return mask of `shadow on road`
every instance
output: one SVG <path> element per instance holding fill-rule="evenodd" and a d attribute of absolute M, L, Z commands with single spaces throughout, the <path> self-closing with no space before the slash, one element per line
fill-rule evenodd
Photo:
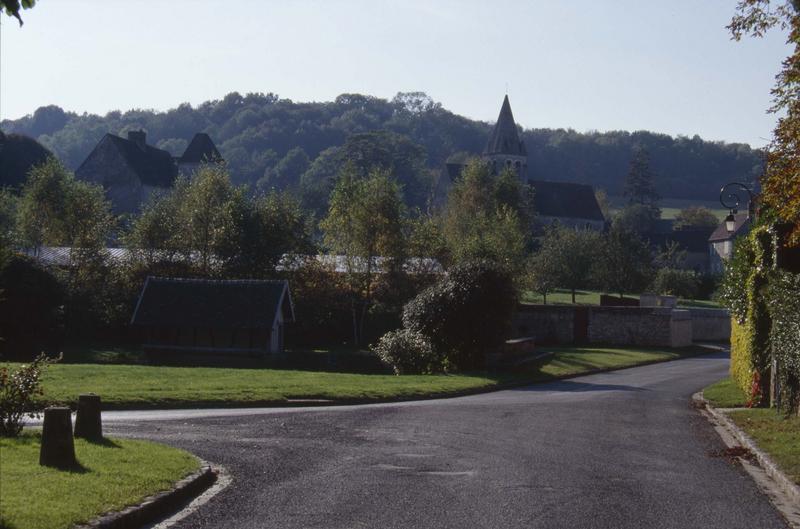
<path fill-rule="evenodd" d="M 636 392 L 647 391 L 646 389 L 634 386 L 615 384 L 595 384 L 569 380 L 516 388 L 512 391 L 540 392 L 578 392 L 601 391 L 629 391 Z"/>

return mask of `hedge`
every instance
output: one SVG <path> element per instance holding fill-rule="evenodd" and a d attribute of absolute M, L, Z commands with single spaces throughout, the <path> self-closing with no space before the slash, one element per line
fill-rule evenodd
<path fill-rule="evenodd" d="M 773 404 L 790 413 L 796 413 L 800 407 L 800 298 L 800 276 L 775 269 L 776 234 L 769 225 L 756 225 L 748 236 L 737 241 L 733 258 L 727 264 L 720 294 L 721 301 L 730 309 L 732 316 L 731 345 L 731 376 L 739 388 L 751 397 L 751 404 L 766 403 L 769 389 L 771 362 L 774 357 L 777 367 L 776 377 L 782 390 L 779 401 Z"/>

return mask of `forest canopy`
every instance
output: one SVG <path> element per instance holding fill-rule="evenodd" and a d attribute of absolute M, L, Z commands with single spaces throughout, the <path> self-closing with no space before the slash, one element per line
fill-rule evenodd
<path fill-rule="evenodd" d="M 400 93 L 391 100 L 357 94 L 344 94 L 329 102 L 300 103 L 269 93 L 251 93 L 242 95 L 234 91 L 223 98 L 193 106 L 187 103 L 163 112 L 148 110 L 113 111 L 103 116 L 70 112 L 53 105 L 41 107 L 31 115 L 0 123 L 2 131 L 30 136 L 54 153 L 70 170 L 77 168 L 106 132 L 125 135 L 128 130 L 144 128 L 149 143 L 178 155 L 196 132 L 208 132 L 227 161 L 234 182 L 255 188 L 296 189 L 307 196 L 310 208 L 320 211 L 325 205 L 314 202 L 330 190 L 329 176 L 338 170 L 343 151 L 369 152 L 380 157 L 400 155 L 399 175 L 405 196 L 413 206 L 420 206 L 441 178 L 446 160 L 466 153 L 479 154 L 483 150 L 492 124 L 462 117 L 447 110 L 423 93 Z M 529 176 L 534 179 L 587 183 L 616 196 L 622 195 L 623 185 L 634 151 L 644 148 L 649 154 L 658 194 L 666 198 L 714 200 L 723 184 L 732 180 L 754 183 L 762 171 L 762 152 L 745 144 L 706 141 L 698 137 L 677 137 L 645 131 L 578 132 L 570 129 L 520 129 L 529 154 Z"/>

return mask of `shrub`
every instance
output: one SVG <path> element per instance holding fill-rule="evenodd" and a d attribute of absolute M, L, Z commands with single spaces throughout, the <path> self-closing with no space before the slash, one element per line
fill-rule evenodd
<path fill-rule="evenodd" d="M 61 359 L 48 359 L 44 354 L 40 354 L 32 363 L 24 365 L 15 371 L 11 371 L 6 367 L 0 367 L 0 436 L 9 437 L 16 437 L 23 429 L 23 416 L 36 417 L 40 409 L 34 400 L 36 396 L 42 395 L 41 376 L 44 369 L 50 364 Z"/>
<path fill-rule="evenodd" d="M 383 335 L 377 344 L 372 347 L 373 350 L 385 364 L 389 365 L 397 375 L 408 374 L 430 374 L 444 371 L 443 357 L 435 352 L 427 338 L 418 332 L 406 329 L 394 330 Z"/>
<path fill-rule="evenodd" d="M 663 268 L 658 270 L 652 285 L 652 289 L 657 293 L 663 295 L 672 295 L 687 299 L 692 299 L 696 296 L 699 285 L 699 281 L 696 273 L 692 271 L 668 268 Z"/>
<path fill-rule="evenodd" d="M 17 255 L 12 255 L 0 270 L 0 335 L 3 339 L 0 343 L 0 356 L 5 359 L 30 360 L 40 351 L 54 349 L 60 341 L 63 333 L 63 316 L 64 290 L 56 277 L 31 259 Z"/>
<path fill-rule="evenodd" d="M 451 269 L 447 276 L 418 295 L 404 307 L 403 318 L 404 327 L 422 334 L 428 338 L 436 351 L 445 356 L 449 366 L 462 370 L 483 367 L 486 353 L 502 344 L 510 325 L 511 317 L 517 301 L 512 277 L 505 269 L 490 261 L 481 260 L 464 263 Z"/>

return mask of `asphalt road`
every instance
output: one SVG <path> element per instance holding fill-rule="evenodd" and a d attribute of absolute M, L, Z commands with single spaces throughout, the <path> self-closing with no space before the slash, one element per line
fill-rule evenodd
<path fill-rule="evenodd" d="M 724 447 L 708 422 L 688 405 L 691 394 L 725 375 L 728 363 L 722 355 L 688 359 L 489 394 L 425 402 L 335 408 L 153 413 L 106 413 L 104 427 L 108 434 L 147 438 L 186 448 L 206 459 L 223 465 L 234 475 L 232 484 L 200 509 L 174 526 L 181 528 L 541 528 L 737 528 L 750 529 L 787 528 L 785 523 L 738 465 L 712 454 Z"/>

